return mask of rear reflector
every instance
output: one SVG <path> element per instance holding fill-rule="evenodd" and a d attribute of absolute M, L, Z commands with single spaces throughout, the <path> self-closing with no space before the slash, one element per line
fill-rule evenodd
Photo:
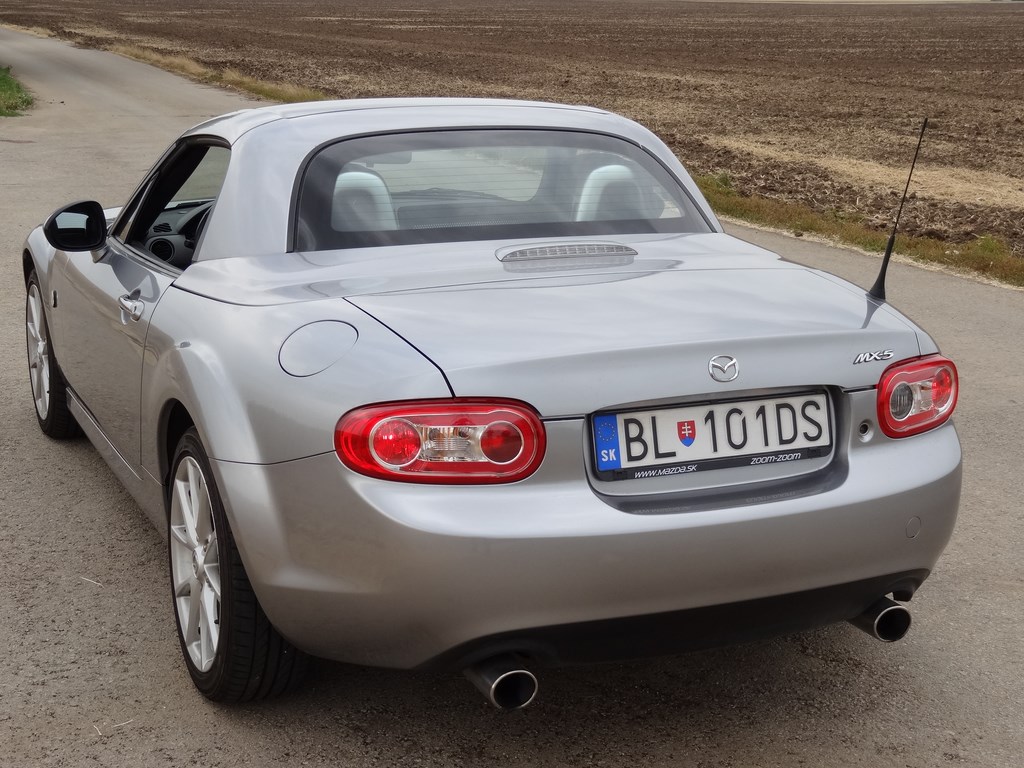
<path fill-rule="evenodd" d="M 949 359 L 936 355 L 898 363 L 890 367 L 883 373 L 877 389 L 877 411 L 879 424 L 884 434 L 893 438 L 906 437 L 924 432 L 939 426 L 949 419 L 955 408 L 958 396 L 958 378 L 956 366 Z"/>
<path fill-rule="evenodd" d="M 372 477 L 416 483 L 471 484 L 507 483 L 521 480 L 532 474 L 542 462 L 545 446 L 545 428 L 534 410 L 518 401 L 457 398 L 448 400 L 425 400 L 377 404 L 350 411 L 339 420 L 335 430 L 335 449 L 341 461 L 355 471 Z"/>

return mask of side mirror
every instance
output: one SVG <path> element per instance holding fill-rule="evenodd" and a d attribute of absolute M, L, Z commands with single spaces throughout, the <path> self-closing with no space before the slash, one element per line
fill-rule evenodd
<path fill-rule="evenodd" d="M 102 206 L 96 201 L 79 201 L 59 209 L 50 216 L 42 227 L 47 240 L 54 248 L 65 251 L 88 251 L 100 249 L 106 243 L 107 231 L 106 220 Z"/>

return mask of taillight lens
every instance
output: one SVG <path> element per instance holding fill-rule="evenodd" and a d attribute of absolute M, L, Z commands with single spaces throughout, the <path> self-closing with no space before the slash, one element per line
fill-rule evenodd
<path fill-rule="evenodd" d="M 879 425 L 885 435 L 895 438 L 911 436 L 935 428 L 949 419 L 956 405 L 958 394 L 958 378 L 956 366 L 949 360 L 940 356 L 930 356 L 896 364 L 887 369 L 882 376 L 877 389 L 877 409 Z"/>
<path fill-rule="evenodd" d="M 421 483 L 473 484 L 506 483 L 521 480 L 532 474 L 542 462 L 545 446 L 545 432 L 540 418 L 530 407 L 517 401 L 458 398 L 449 400 L 426 400 L 377 404 L 350 411 L 339 420 L 335 430 L 335 446 L 338 456 L 345 465 L 362 474 L 384 479 Z"/>

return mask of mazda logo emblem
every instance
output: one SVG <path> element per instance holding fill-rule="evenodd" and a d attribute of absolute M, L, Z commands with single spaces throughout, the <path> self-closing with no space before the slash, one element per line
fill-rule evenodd
<path fill-rule="evenodd" d="M 730 382 L 736 379 L 739 374 L 739 368 L 738 361 L 733 357 L 726 355 L 719 355 L 712 358 L 709 362 L 708 369 L 711 376 L 714 380 L 723 383 Z"/>

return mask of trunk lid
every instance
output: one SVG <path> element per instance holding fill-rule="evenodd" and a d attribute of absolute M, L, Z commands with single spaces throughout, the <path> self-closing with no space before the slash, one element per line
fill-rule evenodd
<path fill-rule="evenodd" d="M 531 403 L 545 418 L 579 416 L 596 410 L 702 394 L 720 398 L 730 393 L 798 386 L 852 388 L 874 386 L 889 361 L 854 364 L 860 353 L 890 350 L 892 362 L 921 353 L 915 329 L 899 315 L 866 299 L 864 292 L 826 275 L 777 261 L 765 268 L 689 269 L 547 277 L 507 282 L 439 287 L 348 297 L 351 302 L 392 329 L 442 368 L 457 396 L 511 397 Z M 709 374 L 709 361 L 720 354 L 737 358 L 740 372 L 734 382 L 718 383 Z"/>
<path fill-rule="evenodd" d="M 612 245 L 628 247 L 632 254 L 510 260 L 507 254 L 537 247 L 578 249 L 582 243 L 565 239 L 545 243 L 461 242 L 216 259 L 194 263 L 175 282 L 176 287 L 221 301 L 245 305 L 281 305 L 295 302 L 347 300 L 395 331 L 443 370 L 457 396 L 514 397 L 532 404 L 545 418 L 574 416 L 602 409 L 703 395 L 717 398 L 758 389 L 834 386 L 845 388 L 875 386 L 888 361 L 854 364 L 858 354 L 892 350 L 891 361 L 921 354 L 916 328 L 894 310 L 867 299 L 864 291 L 833 276 L 793 264 L 768 251 L 721 233 L 708 234 L 616 236 Z M 732 382 L 720 383 L 709 377 L 709 360 L 716 355 L 731 355 L 739 361 L 740 375 Z"/>

